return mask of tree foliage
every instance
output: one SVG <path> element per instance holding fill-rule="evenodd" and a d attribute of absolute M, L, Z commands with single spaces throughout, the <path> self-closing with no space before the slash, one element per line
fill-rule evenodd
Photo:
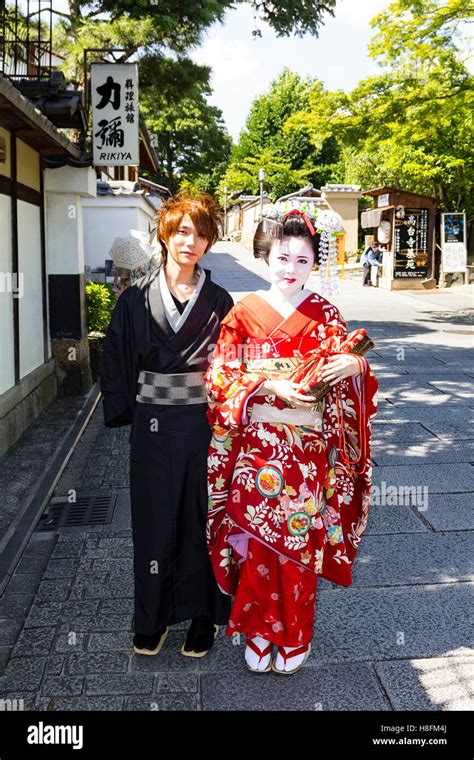
<path fill-rule="evenodd" d="M 371 21 L 375 32 L 369 52 L 380 64 L 381 72 L 362 81 L 349 93 L 325 91 L 320 82 L 314 83 L 308 99 L 309 107 L 290 116 L 283 129 L 289 134 L 298 133 L 306 134 L 316 148 L 330 137 L 338 142 L 345 181 L 359 183 L 366 189 L 379 185 L 394 185 L 409 190 L 435 196 L 440 200 L 442 209 L 467 211 L 471 230 L 474 219 L 474 201 L 472 193 L 474 161 L 472 148 L 473 78 L 466 67 L 462 37 L 463 25 L 472 13 L 472 4 L 466 0 L 450 0 L 441 4 L 432 0 L 397 0 Z"/>
<path fill-rule="evenodd" d="M 268 92 L 256 98 L 252 105 L 244 128 L 237 144 L 232 151 L 230 164 L 220 184 L 220 192 L 226 185 L 230 191 L 242 190 L 247 193 L 256 193 L 258 189 L 258 169 L 265 169 L 265 189 L 274 198 L 295 190 L 307 183 L 323 184 L 336 173 L 340 150 L 336 141 L 329 134 L 328 139 L 322 138 L 316 145 L 306 130 L 285 128 L 289 120 L 308 109 L 313 88 L 321 84 L 310 78 L 303 78 L 288 69 L 284 69 L 280 76 L 273 81 Z"/>
<path fill-rule="evenodd" d="M 205 30 L 215 22 L 222 22 L 227 12 L 243 2 L 253 7 L 257 17 L 269 23 L 279 37 L 308 32 L 317 35 L 326 15 L 332 15 L 336 0 L 275 0 L 115 0 L 69 0 L 69 13 L 56 12 L 59 20 L 54 29 L 54 49 L 65 58 L 63 70 L 67 79 L 79 86 L 84 86 L 83 77 L 84 50 L 89 48 L 88 61 L 114 60 L 120 62 L 138 59 L 141 108 L 145 116 L 147 125 L 157 141 L 156 148 L 161 161 L 162 173 L 156 179 L 167 184 L 174 190 L 180 183 L 190 184 L 213 192 L 227 163 L 231 142 L 224 125 L 220 111 L 207 103 L 206 96 L 210 94 L 210 68 L 195 65 L 185 54 L 188 50 L 199 43 Z M 107 54 L 103 48 L 114 49 L 116 53 Z"/>

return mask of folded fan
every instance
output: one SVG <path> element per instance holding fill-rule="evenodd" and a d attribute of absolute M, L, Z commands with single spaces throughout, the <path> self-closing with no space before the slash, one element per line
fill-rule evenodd
<path fill-rule="evenodd" d="M 329 339 L 324 349 L 315 351 L 313 355 L 308 355 L 307 359 L 292 373 L 289 379 L 302 385 L 302 392 L 315 397 L 318 402 L 325 396 L 332 387 L 330 382 L 316 379 L 325 363 L 333 354 L 342 353 L 350 353 L 362 356 L 376 345 L 373 340 L 367 336 L 365 330 L 361 328 L 348 334 L 343 342 L 337 337 L 333 340 Z"/>

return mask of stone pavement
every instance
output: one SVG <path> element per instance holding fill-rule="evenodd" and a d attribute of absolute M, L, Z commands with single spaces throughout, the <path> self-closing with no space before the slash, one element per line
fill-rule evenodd
<path fill-rule="evenodd" d="M 57 498 L 67 496 L 71 488 L 81 495 L 99 491 L 119 496 L 111 524 L 35 531 L 0 604 L 0 661 L 5 670 L 0 680 L 0 699 L 22 699 L 24 709 L 61 710 L 385 710 L 472 710 L 474 706 L 474 650 L 472 646 L 473 534 L 474 414 L 472 337 L 473 287 L 405 293 L 361 288 L 361 273 L 345 277 L 339 295 L 332 297 L 352 329 L 364 325 L 377 344 L 369 359 L 380 384 L 379 413 L 373 428 L 374 494 L 368 526 L 355 565 L 353 586 L 344 589 L 321 579 L 318 591 L 313 649 L 307 665 L 289 680 L 271 673 L 257 677 L 246 670 L 243 660 L 244 643 L 227 639 L 222 628 L 212 651 L 199 661 L 183 657 L 179 651 L 188 623 L 175 625 L 158 657 L 145 657 L 132 654 L 133 581 L 128 476 L 128 429 L 106 430 L 99 404 L 56 489 Z M 238 244 L 218 243 L 204 261 L 216 280 L 231 291 L 235 299 L 266 284 L 266 264 L 257 261 Z M 312 275 L 310 287 L 317 288 L 318 275 Z"/>

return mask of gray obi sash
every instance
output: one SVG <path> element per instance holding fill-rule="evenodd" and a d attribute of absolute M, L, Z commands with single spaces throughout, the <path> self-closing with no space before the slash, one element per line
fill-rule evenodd
<path fill-rule="evenodd" d="M 164 374 L 141 370 L 138 379 L 138 392 L 136 396 L 136 401 L 142 403 L 148 403 L 166 405 L 179 405 L 207 403 L 207 391 L 204 379 L 204 372 L 200 371 L 195 372 L 171 374 Z"/>

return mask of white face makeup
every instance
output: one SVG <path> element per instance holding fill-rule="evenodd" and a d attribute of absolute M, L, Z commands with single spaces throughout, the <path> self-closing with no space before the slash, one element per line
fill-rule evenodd
<path fill-rule="evenodd" d="M 268 258 L 269 276 L 272 285 L 276 286 L 286 298 L 290 298 L 304 287 L 311 271 L 314 261 L 314 254 L 310 243 L 306 238 L 298 237 L 285 237 L 276 241 L 271 250 Z"/>

